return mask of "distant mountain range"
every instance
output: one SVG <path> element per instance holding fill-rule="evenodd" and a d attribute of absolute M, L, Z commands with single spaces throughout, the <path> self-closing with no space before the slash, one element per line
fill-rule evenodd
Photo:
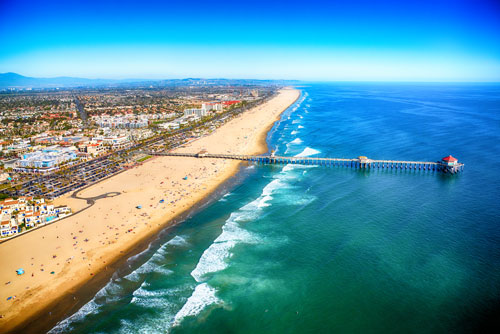
<path fill-rule="evenodd" d="M 6 73 L 0 73 L 0 89 L 11 88 L 55 88 L 59 87 L 63 88 L 72 87 L 81 87 L 98 86 L 114 84 L 122 82 L 131 82 L 146 81 L 144 80 L 120 80 L 98 79 L 92 79 L 68 77 L 40 78 L 28 77 L 15 73 L 10 72 Z"/>
<path fill-rule="evenodd" d="M 221 85 L 259 85 L 273 83 L 283 83 L 284 81 L 243 79 L 209 79 L 197 78 L 175 79 L 160 80 L 142 79 L 124 79 L 120 80 L 106 79 L 92 79 L 68 77 L 40 78 L 28 77 L 12 72 L 0 73 L 0 89 L 6 89 L 13 88 L 17 89 L 36 88 L 61 88 L 84 87 L 108 87 L 130 85 L 136 85 L 145 86 L 150 85 L 159 86 L 182 85 L 216 84 Z M 285 81 L 288 82 L 297 82 L 295 81 Z"/>

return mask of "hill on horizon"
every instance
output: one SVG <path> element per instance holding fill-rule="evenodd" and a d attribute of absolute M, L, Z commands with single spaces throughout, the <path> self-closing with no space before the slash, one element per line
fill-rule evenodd
<path fill-rule="evenodd" d="M 5 73 L 0 73 L 0 89 L 9 88 L 55 88 L 59 87 L 64 88 L 70 87 L 89 86 L 103 85 L 120 82 L 120 80 L 100 79 L 91 79 L 71 77 L 38 78 L 25 76 L 12 72 Z"/>
<path fill-rule="evenodd" d="M 13 88 L 17 89 L 36 88 L 69 88 L 84 87 L 115 86 L 122 86 L 128 84 L 139 84 L 143 85 L 150 84 L 158 85 L 162 86 L 167 85 L 176 85 L 197 84 L 201 81 L 213 84 L 232 85 L 230 84 L 245 85 L 259 85 L 280 82 L 298 82 L 295 80 L 266 80 L 248 79 L 202 78 L 165 79 L 92 79 L 71 77 L 38 78 L 25 76 L 12 72 L 0 73 L 0 89 L 6 89 Z"/>

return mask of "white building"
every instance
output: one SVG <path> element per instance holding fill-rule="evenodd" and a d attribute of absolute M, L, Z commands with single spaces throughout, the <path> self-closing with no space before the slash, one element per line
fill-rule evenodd
<path fill-rule="evenodd" d="M 200 108 L 192 108 L 188 109 L 185 109 L 184 112 L 184 116 L 189 116 L 193 115 L 201 117 L 204 117 L 208 115 L 208 111 L 206 109 Z"/>
<path fill-rule="evenodd" d="M 168 122 L 164 123 L 158 124 L 158 127 L 165 130 L 179 129 L 180 125 L 178 122 Z"/>
<path fill-rule="evenodd" d="M 130 130 L 130 139 L 136 141 L 138 141 L 146 139 L 153 137 L 155 133 L 152 130 L 148 129 L 133 129 L 135 130 Z"/>
<path fill-rule="evenodd" d="M 16 221 L 9 216 L 11 215 L 3 215 L 0 219 L 0 235 L 3 237 L 10 236 L 16 234 L 17 234 L 19 229 Z"/>
<path fill-rule="evenodd" d="M 125 148 L 131 145 L 131 143 L 129 139 L 129 136 L 125 134 L 121 134 L 123 135 L 116 135 L 104 137 L 96 137 L 92 139 L 95 141 L 102 141 L 103 145 L 108 146 L 109 146 L 113 149 L 118 149 Z"/>
<path fill-rule="evenodd" d="M 77 159 L 76 148 L 72 147 L 64 147 L 52 146 L 45 149 L 37 151 L 30 153 L 23 154 L 22 158 L 19 162 L 19 168 L 16 168 L 16 170 L 25 171 L 26 167 L 27 168 L 35 169 L 32 171 L 41 171 L 53 169 L 63 162 L 69 161 Z"/>
<path fill-rule="evenodd" d="M 212 111 L 212 110 L 218 113 L 222 112 L 223 110 L 223 105 L 220 103 L 215 103 L 213 102 L 209 103 L 203 103 L 201 108 L 207 111 Z"/>
<path fill-rule="evenodd" d="M 140 116 L 128 115 L 126 116 L 99 116 L 93 117 L 99 127 L 118 128 L 142 128 L 148 126 L 148 116 Z"/>

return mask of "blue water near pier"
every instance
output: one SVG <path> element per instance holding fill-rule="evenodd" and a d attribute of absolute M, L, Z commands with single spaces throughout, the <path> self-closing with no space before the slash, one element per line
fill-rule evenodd
<path fill-rule="evenodd" d="M 172 229 L 142 253 L 132 258 L 94 298 L 75 314 L 52 329 L 53 333 L 443 333 L 476 332 L 497 316 L 500 303 L 500 181 L 500 85 L 430 84 L 340 84 L 313 84 L 302 87 L 302 98 L 286 111 L 269 135 L 268 142 L 278 155 L 352 158 L 363 154 L 373 159 L 390 159 L 435 161 L 451 153 L 465 164 L 465 172 L 453 176 L 421 171 L 370 170 L 335 167 L 264 165 L 244 167 L 244 181 L 214 203 L 179 226 Z"/>

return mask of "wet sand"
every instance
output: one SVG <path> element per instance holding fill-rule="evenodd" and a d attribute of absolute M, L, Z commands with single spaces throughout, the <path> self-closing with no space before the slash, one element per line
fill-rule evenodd
<path fill-rule="evenodd" d="M 49 307 L 69 294 L 74 294 L 90 280 L 109 276 L 116 264 L 140 245 L 190 210 L 212 193 L 224 182 L 237 173 L 239 161 L 177 157 L 156 157 L 146 161 L 143 165 L 126 171 L 77 193 L 80 198 L 98 198 L 92 206 L 76 215 L 4 243 L 0 244 L 0 254 L 2 261 L 0 272 L 0 313 L 3 317 L 0 322 L 3 333 L 25 324 L 42 313 L 49 313 Z M 282 112 L 299 97 L 299 90 L 285 89 L 271 100 L 246 112 L 227 123 L 211 134 L 178 149 L 177 152 L 198 152 L 204 149 L 211 153 L 260 154 L 267 151 L 265 140 L 267 133 Z M 67 195 L 56 200 L 56 204 L 67 204 L 77 211 L 87 206 L 87 201 Z M 14 271 L 22 267 L 26 273 L 18 277 Z"/>

